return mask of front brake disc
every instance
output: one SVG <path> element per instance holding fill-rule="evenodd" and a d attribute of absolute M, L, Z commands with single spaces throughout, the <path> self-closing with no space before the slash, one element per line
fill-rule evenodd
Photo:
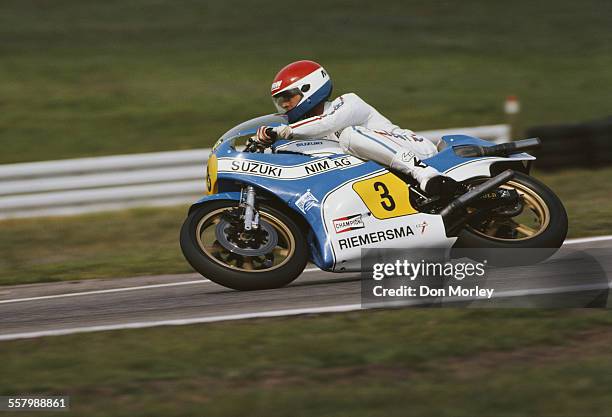
<path fill-rule="evenodd" d="M 260 235 L 256 237 L 259 242 L 257 247 L 248 247 L 249 242 L 244 240 L 239 234 L 234 231 L 231 224 L 223 218 L 217 225 L 215 231 L 216 237 L 219 243 L 226 249 L 233 253 L 244 256 L 260 256 L 265 255 L 272 251 L 276 246 L 278 242 L 278 236 L 274 228 L 267 222 L 260 220 L 259 227 L 254 233 Z M 240 246 L 239 243 L 242 243 L 244 247 Z"/>

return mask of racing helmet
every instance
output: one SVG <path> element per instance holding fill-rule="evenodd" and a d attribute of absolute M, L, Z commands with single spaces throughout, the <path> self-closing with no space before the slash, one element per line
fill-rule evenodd
<path fill-rule="evenodd" d="M 332 81 L 326 70 L 319 64 L 313 61 L 305 60 L 300 60 L 292 63 L 281 69 L 275 77 L 271 86 L 271 93 L 272 99 L 279 113 L 285 113 L 288 117 L 289 123 L 293 123 L 301 118 L 307 113 L 322 102 L 328 99 L 332 91 Z M 302 98 L 295 107 L 287 112 L 282 106 L 283 103 L 295 96 L 298 95 Z"/>

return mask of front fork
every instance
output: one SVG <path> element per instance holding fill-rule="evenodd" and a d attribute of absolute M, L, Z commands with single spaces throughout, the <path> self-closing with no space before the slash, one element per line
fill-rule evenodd
<path fill-rule="evenodd" d="M 241 190 L 241 205 L 243 205 L 245 209 L 244 212 L 244 230 L 248 231 L 259 228 L 259 214 L 255 208 L 255 200 L 256 196 L 254 186 L 248 186 Z"/>

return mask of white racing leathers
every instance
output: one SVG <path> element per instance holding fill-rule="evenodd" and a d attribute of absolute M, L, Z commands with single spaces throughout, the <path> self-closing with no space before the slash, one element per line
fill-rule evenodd
<path fill-rule="evenodd" d="M 282 125 L 274 129 L 281 137 L 296 139 L 325 139 L 338 141 L 346 152 L 363 159 L 371 160 L 414 177 L 423 189 L 429 179 L 440 174 L 437 170 L 424 164 L 421 160 L 432 156 L 437 153 L 436 145 L 429 140 L 416 134 L 412 130 L 402 129 L 394 124 L 354 93 L 349 93 L 338 97 L 331 102 L 325 102 L 324 112 L 320 115 L 295 122 L 287 127 Z"/>

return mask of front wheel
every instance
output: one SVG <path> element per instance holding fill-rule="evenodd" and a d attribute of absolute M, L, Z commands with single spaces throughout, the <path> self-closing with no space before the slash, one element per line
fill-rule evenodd
<path fill-rule="evenodd" d="M 521 210 L 512 214 L 512 210 L 492 210 L 483 216 L 477 216 L 469 222 L 460 234 L 454 248 L 481 248 L 480 253 L 489 258 L 496 265 L 524 264 L 535 263 L 548 258 L 563 244 L 568 230 L 568 218 L 564 207 L 558 197 L 544 184 L 528 175 L 517 172 L 512 180 L 500 187 L 503 189 L 514 190 L 518 193 Z M 498 249 L 530 249 L 530 251 L 522 251 L 519 259 L 507 251 L 501 251 Z"/>
<path fill-rule="evenodd" d="M 271 207 L 263 205 L 259 205 L 260 225 L 258 230 L 247 234 L 242 230 L 236 202 L 228 200 L 209 202 L 194 209 L 189 215 L 181 228 L 180 239 L 181 248 L 186 259 L 195 270 L 207 278 L 223 286 L 238 290 L 256 290 L 278 288 L 287 285 L 301 274 L 308 260 L 308 252 L 306 243 L 302 233 L 298 226 L 290 217 Z"/>

